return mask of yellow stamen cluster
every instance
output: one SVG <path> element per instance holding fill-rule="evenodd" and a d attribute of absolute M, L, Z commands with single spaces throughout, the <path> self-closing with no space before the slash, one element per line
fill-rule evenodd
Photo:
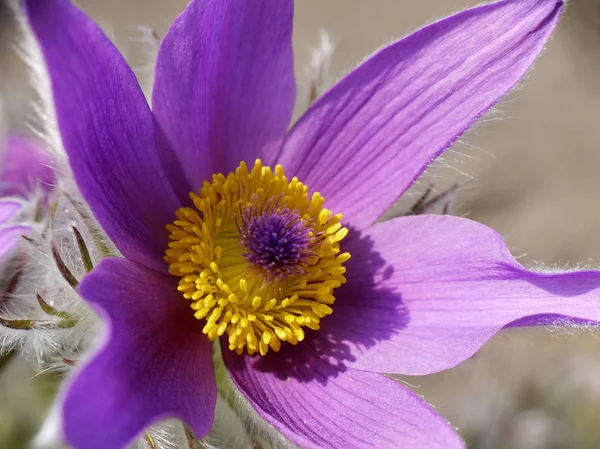
<path fill-rule="evenodd" d="M 281 166 L 277 166 L 274 171 L 257 160 L 250 172 L 243 161 L 234 173 L 213 175 L 212 183 L 205 182 L 198 194 L 190 193 L 194 207 L 181 208 L 176 212 L 177 220 L 167 226 L 171 241 L 165 255 L 170 274 L 181 277 L 178 288 L 190 302 L 196 318 L 207 319 L 203 331 L 211 341 L 226 334 L 229 342 L 229 349 L 242 354 L 245 348 L 249 354 L 259 353 L 264 356 L 270 350 L 279 351 L 282 341 L 296 344 L 304 339 L 304 327 L 319 330 L 320 319 L 332 313 L 333 290 L 346 282 L 344 264 L 350 257 L 350 253 L 340 253 L 340 242 L 349 231 L 340 224 L 341 214 L 335 215 L 323 207 L 324 199 L 318 192 L 309 197 L 308 188 L 296 178 L 287 179 Z M 239 214 L 249 204 L 259 213 L 270 213 L 274 208 L 297 211 L 304 222 L 310 223 L 311 239 L 310 257 L 300 272 L 281 278 L 268 278 L 247 259 L 247 250 L 240 244 Z"/>

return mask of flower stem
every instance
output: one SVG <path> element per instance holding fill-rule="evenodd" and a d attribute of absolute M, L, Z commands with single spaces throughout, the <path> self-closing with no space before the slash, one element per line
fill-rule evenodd
<path fill-rule="evenodd" d="M 43 311 L 47 313 L 49 315 L 55 316 L 69 320 L 73 320 L 74 318 L 69 314 L 68 313 L 59 311 L 55 309 L 51 306 L 43 299 L 41 295 L 37 294 L 36 295 L 39 304 Z"/>
<path fill-rule="evenodd" d="M 150 449 L 157 449 L 157 447 L 152 437 L 149 433 L 145 433 L 144 435 L 144 439 L 146 443 Z"/>
<path fill-rule="evenodd" d="M 75 236 L 85 271 L 89 273 L 93 268 L 93 263 L 91 259 L 89 251 L 85 242 L 79 230 L 75 226 L 71 226 Z"/>
<path fill-rule="evenodd" d="M 419 215 L 422 208 L 428 198 L 433 191 L 433 185 L 430 184 L 425 191 L 419 198 L 411 208 L 407 215 Z"/>
<path fill-rule="evenodd" d="M 14 293 L 14 292 L 23 272 L 23 266 L 19 267 L 16 267 L 14 271 L 8 278 L 2 287 L 2 291 L 0 295 L 0 299 L 7 299 L 7 297 Z"/>
<path fill-rule="evenodd" d="M 29 330 L 33 328 L 36 322 L 37 321 L 25 319 L 10 320 L 6 319 L 0 317 L 0 325 L 9 328 L 19 330 Z"/>
<path fill-rule="evenodd" d="M 197 443 L 203 448 L 208 448 L 208 446 L 201 440 L 197 440 L 194 436 L 191 430 L 186 426 L 184 426 L 184 429 L 189 449 L 195 449 L 195 443 Z"/>
<path fill-rule="evenodd" d="M 38 302 L 43 311 L 47 314 L 54 317 L 61 318 L 61 321 L 56 322 L 48 321 L 40 321 L 32 319 L 19 319 L 11 320 L 0 317 L 0 325 L 13 329 L 20 330 L 30 330 L 34 328 L 40 328 L 56 326 L 59 328 L 72 328 L 77 324 L 79 320 L 68 313 L 59 311 L 55 309 L 44 300 L 41 295 L 37 294 L 36 295 Z"/>
<path fill-rule="evenodd" d="M 59 271 L 68 284 L 75 289 L 78 286 L 79 282 L 72 273 L 66 265 L 60 255 L 56 246 L 53 242 L 51 245 L 51 249 L 53 257 Z"/>
<path fill-rule="evenodd" d="M 406 215 L 419 215 L 433 213 L 433 210 L 441 208 L 443 214 L 448 214 L 453 199 L 460 186 L 459 184 L 454 184 L 448 189 L 431 198 L 430 195 L 433 191 L 433 187 L 431 184 L 426 191 L 411 208 Z"/>
<path fill-rule="evenodd" d="M 114 251 L 104 242 L 104 233 L 94 225 L 91 224 L 94 220 L 90 214 L 86 211 L 86 207 L 79 201 L 70 195 L 65 193 L 66 197 L 83 220 L 98 249 L 103 257 L 115 256 Z"/>

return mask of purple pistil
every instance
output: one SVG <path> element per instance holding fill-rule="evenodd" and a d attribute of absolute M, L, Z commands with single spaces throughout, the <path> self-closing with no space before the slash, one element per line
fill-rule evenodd
<path fill-rule="evenodd" d="M 304 273 L 309 258 L 314 255 L 312 250 L 313 236 L 313 229 L 309 222 L 302 219 L 299 212 L 285 207 L 276 207 L 258 213 L 254 206 L 249 206 L 242 210 L 241 218 L 238 222 L 242 246 L 248 250 L 244 255 L 250 263 L 254 265 L 269 280 L 277 279 L 279 280 L 287 276 Z"/>

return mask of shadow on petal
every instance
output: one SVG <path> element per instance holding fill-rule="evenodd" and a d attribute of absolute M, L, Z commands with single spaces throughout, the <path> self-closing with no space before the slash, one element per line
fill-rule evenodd
<path fill-rule="evenodd" d="M 256 370 L 272 373 L 282 380 L 292 378 L 302 382 L 318 382 L 326 385 L 328 380 L 347 370 L 346 363 L 356 361 L 357 352 L 365 351 L 381 341 L 388 340 L 407 326 L 409 322 L 409 312 L 402 300 L 400 293 L 392 288 L 384 287 L 381 283 L 393 275 L 394 270 L 374 248 L 374 241 L 368 236 L 351 228 L 349 241 L 342 245 L 341 251 L 350 252 L 353 256 L 346 264 L 347 270 L 346 275 L 347 283 L 334 291 L 336 298 L 333 314 L 321 320 L 321 329 L 317 331 L 307 330 L 305 339 L 294 346 L 288 343 L 283 343 L 280 352 L 270 352 L 265 356 L 245 356 Z M 223 351 L 228 352 L 227 346 L 223 344 Z M 232 355 L 229 359 L 239 356 Z"/>

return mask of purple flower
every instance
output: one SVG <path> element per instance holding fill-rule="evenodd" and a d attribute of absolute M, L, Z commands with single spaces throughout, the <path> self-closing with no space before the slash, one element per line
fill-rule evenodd
<path fill-rule="evenodd" d="M 54 183 L 55 179 L 51 164 L 51 160 L 47 153 L 43 151 L 39 143 L 29 138 L 17 135 L 9 135 L 4 143 L 2 153 L 0 157 L 0 197 L 11 196 L 28 196 L 39 186 L 45 191 L 49 191 Z"/>
<path fill-rule="evenodd" d="M 38 144 L 31 139 L 16 135 L 11 135 L 4 141 L 0 150 L 0 261 L 5 263 L 4 256 L 12 255 L 12 251 L 21 240 L 21 236 L 31 231 L 31 227 L 27 223 L 31 221 L 31 217 L 27 217 L 26 204 L 38 186 L 47 191 L 54 182 L 54 175 L 50 165 L 50 160 L 47 154 L 42 151 Z"/>
<path fill-rule="evenodd" d="M 434 159 L 521 79 L 548 39 L 564 4 L 558 0 L 507 0 L 470 9 L 429 26 L 380 51 L 334 86 L 287 132 L 295 96 L 291 45 L 293 1 L 192 1 L 170 28 L 159 49 L 151 111 L 131 69 L 96 25 L 66 0 L 25 0 L 29 23 L 40 45 L 49 72 L 60 132 L 74 175 L 93 212 L 124 257 L 104 259 L 80 284 L 80 293 L 110 324 L 102 348 L 80 369 L 64 395 L 63 416 L 66 440 L 78 449 L 120 449 L 149 424 L 172 415 L 187 422 L 199 438 L 206 434 L 212 424 L 216 393 L 211 340 L 219 340 L 230 377 L 258 414 L 298 445 L 309 448 L 397 447 L 408 448 L 458 448 L 464 445 L 451 427 L 419 397 L 381 373 L 421 375 L 448 369 L 470 357 L 498 331 L 507 326 L 544 324 L 561 318 L 589 322 L 600 319 L 600 272 L 544 274 L 527 271 L 512 257 L 498 234 L 479 223 L 448 216 L 413 216 L 377 223 L 377 219 L 414 181 Z"/>
<path fill-rule="evenodd" d="M 11 260 L 5 257 L 13 254 L 13 250 L 19 242 L 23 234 L 27 234 L 31 229 L 30 227 L 20 223 L 14 224 L 14 219 L 21 209 L 22 205 L 17 201 L 0 198 L 0 268 L 6 268 L 6 263 Z"/>

